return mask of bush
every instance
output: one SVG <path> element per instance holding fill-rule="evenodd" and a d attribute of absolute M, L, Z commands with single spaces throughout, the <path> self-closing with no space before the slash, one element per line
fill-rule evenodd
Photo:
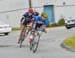
<path fill-rule="evenodd" d="M 60 19 L 58 22 L 58 26 L 64 26 L 65 25 L 65 21 L 64 18 Z"/>
<path fill-rule="evenodd" d="M 20 30 L 20 27 L 14 27 L 13 26 L 12 31 Z"/>
<path fill-rule="evenodd" d="M 64 40 L 64 43 L 68 46 L 75 48 L 75 36 L 71 36 L 67 38 Z"/>
<path fill-rule="evenodd" d="M 48 23 L 47 27 L 50 27 L 51 25 L 49 22 Z"/>
<path fill-rule="evenodd" d="M 59 25 L 57 23 L 51 24 L 50 23 L 46 26 L 49 27 L 57 27 Z"/>
<path fill-rule="evenodd" d="M 57 27 L 59 25 L 56 23 L 52 24 L 51 23 L 51 27 Z"/>

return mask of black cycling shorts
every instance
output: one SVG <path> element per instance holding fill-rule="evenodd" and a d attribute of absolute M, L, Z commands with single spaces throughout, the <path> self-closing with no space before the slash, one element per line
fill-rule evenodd
<path fill-rule="evenodd" d="M 30 19 L 29 21 L 25 20 L 23 23 L 24 27 L 25 26 L 32 22 Z"/>

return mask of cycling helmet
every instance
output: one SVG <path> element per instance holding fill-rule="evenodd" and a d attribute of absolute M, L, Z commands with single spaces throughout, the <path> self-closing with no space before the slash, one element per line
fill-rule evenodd
<path fill-rule="evenodd" d="M 44 12 L 40 15 L 43 16 L 44 18 L 48 18 L 48 17 L 47 13 Z"/>

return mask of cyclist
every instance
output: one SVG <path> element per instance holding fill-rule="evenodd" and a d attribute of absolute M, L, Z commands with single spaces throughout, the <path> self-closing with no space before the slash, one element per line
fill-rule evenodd
<path fill-rule="evenodd" d="M 37 16 L 35 22 L 34 26 L 36 30 L 36 27 L 41 28 L 43 30 L 45 30 L 48 23 L 48 18 L 47 20 L 48 17 L 46 13 L 45 15 L 44 11 L 41 15 L 42 16 Z"/>
<path fill-rule="evenodd" d="M 37 28 L 42 28 L 40 29 L 45 30 L 48 23 L 48 19 L 47 21 L 48 15 L 44 12 L 40 15 L 42 16 L 37 16 L 35 20 L 34 27 L 33 25 L 33 30 L 37 30 Z M 31 34 L 30 39 L 30 44 L 32 40 L 32 38 L 33 36 Z"/>
<path fill-rule="evenodd" d="M 21 20 L 21 29 L 20 36 L 18 40 L 18 42 L 19 44 L 22 36 L 22 34 L 24 30 L 25 26 L 29 26 L 27 33 L 29 31 L 31 26 L 32 26 L 32 19 L 36 17 L 35 16 L 32 8 L 30 8 L 29 7 L 28 12 L 24 13 L 24 14 Z"/>

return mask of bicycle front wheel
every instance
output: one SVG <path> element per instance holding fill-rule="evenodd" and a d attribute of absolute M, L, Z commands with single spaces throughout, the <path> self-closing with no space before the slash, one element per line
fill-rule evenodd
<path fill-rule="evenodd" d="M 24 37 L 23 37 L 20 42 L 20 49 L 22 46 L 22 44 L 24 40 Z"/>
<path fill-rule="evenodd" d="M 32 50 L 34 54 L 37 50 L 39 42 L 40 36 L 41 35 L 38 35 L 33 37 L 32 46 Z"/>
<path fill-rule="evenodd" d="M 26 28 L 25 28 L 20 41 L 20 49 L 22 46 L 22 44 L 25 38 Z"/>

